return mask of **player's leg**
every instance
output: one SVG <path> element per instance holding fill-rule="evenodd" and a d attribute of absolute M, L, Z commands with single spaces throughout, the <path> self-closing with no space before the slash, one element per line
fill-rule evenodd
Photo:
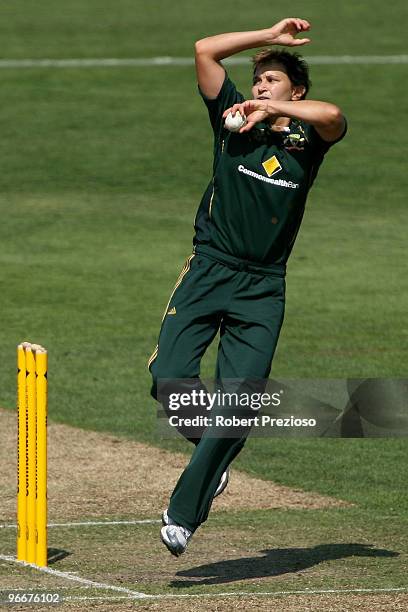
<path fill-rule="evenodd" d="M 284 314 L 284 279 L 279 277 L 265 277 L 239 272 L 240 282 L 230 306 L 228 315 L 223 319 L 217 364 L 217 379 L 228 383 L 228 379 L 241 379 L 247 385 L 259 388 L 259 379 L 264 379 L 268 377 Z M 207 430 L 195 450 L 189 464 L 181 476 L 172 495 L 168 513 L 173 520 L 193 532 L 207 518 L 218 483 L 222 474 L 244 446 L 249 430 L 239 432 L 239 437 L 215 437 L 216 431 Z"/>
<path fill-rule="evenodd" d="M 169 408 L 168 400 L 170 393 L 199 391 L 204 388 L 199 376 L 201 358 L 217 332 L 221 321 L 224 298 L 222 289 L 224 277 L 233 272 L 223 270 L 224 266 L 196 254 L 190 261 L 189 266 L 185 266 L 184 273 L 180 275 L 166 309 L 159 337 L 158 346 L 149 363 L 153 381 L 151 394 L 161 402 L 167 414 L 175 415 Z M 197 444 L 205 427 L 194 430 L 194 438 L 181 427 L 179 432 L 193 442 Z M 201 407 L 203 414 L 205 416 L 205 407 Z"/>
<path fill-rule="evenodd" d="M 162 405 L 168 418 L 176 415 L 180 418 L 187 416 L 206 416 L 206 406 L 194 407 L 194 415 L 190 414 L 191 408 L 185 405 L 176 412 L 171 409 L 170 400 L 179 397 L 182 393 L 191 395 L 193 391 L 199 392 L 206 389 L 199 376 L 201 358 L 217 332 L 218 322 L 216 316 L 197 317 L 184 315 L 170 321 L 165 321 L 160 335 L 158 356 L 150 368 L 153 377 L 152 394 Z M 185 438 L 197 445 L 205 428 L 192 428 L 181 425 L 176 428 Z"/>

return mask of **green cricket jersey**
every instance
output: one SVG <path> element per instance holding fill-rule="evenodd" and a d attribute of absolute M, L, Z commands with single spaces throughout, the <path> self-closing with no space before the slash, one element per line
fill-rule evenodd
<path fill-rule="evenodd" d="M 264 264 L 285 264 L 291 252 L 303 215 L 308 192 L 316 176 L 325 154 L 334 143 L 325 142 L 311 125 L 299 120 L 292 120 L 287 132 L 273 132 L 261 122 L 245 134 L 232 133 L 225 129 L 222 115 L 225 109 L 245 100 L 226 73 L 224 82 L 217 98 L 213 100 L 208 99 L 200 92 L 208 109 L 210 121 L 214 132 L 214 154 L 213 177 L 204 194 L 196 216 L 194 245 L 207 245 L 239 258 Z"/>

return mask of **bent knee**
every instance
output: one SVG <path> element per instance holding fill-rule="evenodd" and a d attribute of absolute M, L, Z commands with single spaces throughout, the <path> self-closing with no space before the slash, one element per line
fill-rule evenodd
<path fill-rule="evenodd" d="M 192 371 L 188 367 L 184 367 L 179 364 L 161 364 L 157 360 L 151 364 L 150 370 L 152 377 L 152 382 L 151 395 L 158 400 L 158 395 L 163 396 L 175 391 L 186 391 L 196 387 L 198 383 L 200 385 L 198 373 Z"/>

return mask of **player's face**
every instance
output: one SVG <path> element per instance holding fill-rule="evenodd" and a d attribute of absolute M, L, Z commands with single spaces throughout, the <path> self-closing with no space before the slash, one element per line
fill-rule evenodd
<path fill-rule="evenodd" d="M 299 100 L 304 90 L 302 86 L 293 86 L 283 66 L 275 61 L 267 64 L 263 64 L 258 67 L 253 79 L 252 95 L 254 99 L 265 99 L 286 101 Z"/>

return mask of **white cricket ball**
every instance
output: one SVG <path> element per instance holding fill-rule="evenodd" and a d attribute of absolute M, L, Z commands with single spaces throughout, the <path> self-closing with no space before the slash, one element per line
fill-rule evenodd
<path fill-rule="evenodd" d="M 233 118 L 231 111 L 229 112 L 225 120 L 225 126 L 229 131 L 234 132 L 239 132 L 240 128 L 246 125 L 247 121 L 245 115 L 242 117 L 238 110 Z"/>

